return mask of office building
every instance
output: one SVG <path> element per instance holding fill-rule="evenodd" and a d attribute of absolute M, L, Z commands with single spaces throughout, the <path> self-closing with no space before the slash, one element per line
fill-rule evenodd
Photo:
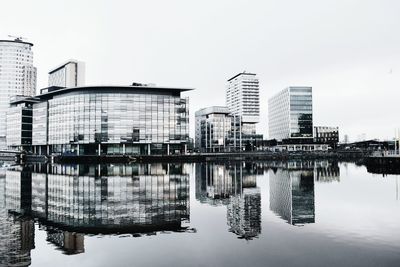
<path fill-rule="evenodd" d="M 12 150 L 20 150 L 31 151 L 32 141 L 32 111 L 33 103 L 37 103 L 39 101 L 37 99 L 20 96 L 15 96 L 11 98 L 10 105 L 7 112 L 7 147 Z"/>
<path fill-rule="evenodd" d="M 243 116 L 237 116 L 232 114 L 227 107 L 219 106 L 213 106 L 201 109 L 195 113 L 196 122 L 195 123 L 195 147 L 202 152 L 227 152 L 249 150 L 255 150 L 258 143 L 262 142 L 263 136 L 253 133 L 249 134 L 247 130 L 243 128 L 245 124 L 242 121 Z"/>
<path fill-rule="evenodd" d="M 336 127 L 315 126 L 313 135 L 314 137 L 314 142 L 316 143 L 323 144 L 327 144 L 332 148 L 336 148 L 338 144 L 339 140 L 339 129 L 340 128 Z"/>
<path fill-rule="evenodd" d="M 70 60 L 50 70 L 48 80 L 48 86 L 51 87 L 55 86 L 60 87 L 68 87 L 66 88 L 74 87 L 78 87 L 85 86 L 85 63 L 80 61 Z"/>
<path fill-rule="evenodd" d="M 227 81 L 226 94 L 226 105 L 233 116 L 240 116 L 242 121 L 242 129 L 243 133 L 248 134 L 256 134 L 256 125 L 259 121 L 259 112 L 260 108 L 259 97 L 259 81 L 256 74 L 243 72 L 238 74 L 231 78 Z"/>
<path fill-rule="evenodd" d="M 195 147 L 203 152 L 235 151 L 241 147 L 241 140 L 240 121 L 237 126 L 233 125 L 241 118 L 232 115 L 227 107 L 219 106 L 214 106 L 201 109 L 195 113 Z"/>
<path fill-rule="evenodd" d="M 0 40 L 0 149 L 6 149 L 6 115 L 10 100 L 11 97 L 16 95 L 29 96 L 35 95 L 36 91 L 36 69 L 33 65 L 33 53 L 32 49 L 33 45 L 32 43 L 22 41 L 22 38 L 17 38 L 14 40 Z"/>
<path fill-rule="evenodd" d="M 298 142 L 302 142 L 302 139 L 309 139 L 312 143 L 313 133 L 312 88 L 310 87 L 288 87 L 269 99 L 268 103 L 269 133 L 269 138 L 281 141 L 285 139 L 293 139 Z"/>
<path fill-rule="evenodd" d="M 186 153 L 187 145 L 189 141 L 189 119 L 188 98 L 182 98 L 181 93 L 192 89 L 143 86 L 89 86 L 87 87 L 59 88 L 52 88 L 37 96 L 39 102 L 33 104 L 32 132 L 32 141 L 33 149 L 36 154 L 63 154 L 86 155 L 121 154 L 167 154 Z"/>

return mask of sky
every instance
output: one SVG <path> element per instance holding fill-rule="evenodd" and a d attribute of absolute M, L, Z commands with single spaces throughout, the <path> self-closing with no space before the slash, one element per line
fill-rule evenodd
<path fill-rule="evenodd" d="M 1 0 L 0 39 L 9 35 L 22 36 L 34 44 L 34 64 L 38 69 L 38 89 L 46 87 L 48 70 L 69 59 L 76 59 L 86 62 L 86 84 L 91 85 L 128 85 L 133 82 L 154 83 L 160 86 L 189 87 L 196 90 L 184 94 L 190 98 L 191 136 L 194 132 L 194 112 L 201 108 L 214 105 L 225 105 L 226 80 L 242 71 L 257 73 L 260 81 L 260 121 L 256 130 L 268 138 L 268 98 L 288 86 L 313 86 L 314 125 L 327 126 L 340 126 L 341 140 L 346 133 L 351 141 L 355 141 L 364 133 L 367 139 L 375 138 L 384 139 L 392 138 L 400 125 L 397 112 L 400 102 L 400 1 L 394 0 L 259 0 L 220 0 L 216 1 L 168 0 L 127 1 L 119 0 Z"/>

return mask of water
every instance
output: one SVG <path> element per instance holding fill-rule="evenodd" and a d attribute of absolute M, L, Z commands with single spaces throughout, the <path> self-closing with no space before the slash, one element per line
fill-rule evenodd
<path fill-rule="evenodd" d="M 395 175 L 384 176 L 367 172 L 366 168 L 352 163 L 342 163 L 323 161 L 288 162 L 173 164 L 86 165 L 41 165 L 4 167 L 0 169 L 0 266 L 255 266 L 400 266 L 400 220 L 399 177 Z"/>

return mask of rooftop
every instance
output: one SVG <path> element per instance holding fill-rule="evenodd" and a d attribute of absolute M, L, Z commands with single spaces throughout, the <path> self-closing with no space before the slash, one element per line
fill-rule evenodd
<path fill-rule="evenodd" d="M 230 114 L 229 108 L 225 106 L 213 106 L 209 107 L 203 108 L 197 111 L 196 111 L 195 115 L 198 116 L 199 116 L 216 113 L 219 114 Z"/>
<path fill-rule="evenodd" d="M 257 74 L 253 73 L 242 72 L 238 74 L 227 80 L 228 82 L 232 80 L 241 75 L 248 75 L 257 76 L 255 75 Z"/>
<path fill-rule="evenodd" d="M 68 60 L 51 69 L 48 74 L 52 74 L 52 73 L 57 71 L 58 70 L 71 63 L 77 64 L 79 63 L 83 63 L 83 62 L 73 59 L 69 59 L 71 60 Z"/>
<path fill-rule="evenodd" d="M 194 90 L 194 88 L 188 88 L 168 87 L 146 86 L 126 86 L 104 85 L 99 86 L 86 86 L 66 88 L 62 87 L 49 87 L 52 89 L 47 91 L 45 90 L 50 88 L 45 88 L 41 90 L 42 94 L 35 96 L 42 99 L 44 98 L 48 98 L 53 96 L 75 91 L 99 90 L 107 90 L 111 91 L 115 90 L 132 91 L 137 91 L 141 93 L 152 92 L 150 91 L 157 92 L 162 92 L 162 91 L 179 93 L 181 92 Z"/>
<path fill-rule="evenodd" d="M 25 42 L 20 39 L 16 39 L 14 40 L 0 40 L 0 43 L 3 42 L 17 43 L 21 43 L 26 44 L 32 46 L 33 46 L 33 43 L 27 42 Z"/>

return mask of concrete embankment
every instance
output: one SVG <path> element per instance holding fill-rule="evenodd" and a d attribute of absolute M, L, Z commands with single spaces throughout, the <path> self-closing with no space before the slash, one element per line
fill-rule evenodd
<path fill-rule="evenodd" d="M 358 151 L 337 151 L 333 152 L 254 152 L 232 153 L 197 153 L 182 155 L 142 155 L 132 156 L 124 155 L 80 156 L 69 155 L 67 156 L 54 156 L 54 162 L 59 163 L 120 163 L 139 162 L 143 163 L 154 162 L 193 162 L 216 161 L 252 161 L 275 160 L 293 160 L 297 159 L 301 160 L 324 159 L 335 159 L 339 160 L 360 159 L 366 157 L 366 153 Z"/>

